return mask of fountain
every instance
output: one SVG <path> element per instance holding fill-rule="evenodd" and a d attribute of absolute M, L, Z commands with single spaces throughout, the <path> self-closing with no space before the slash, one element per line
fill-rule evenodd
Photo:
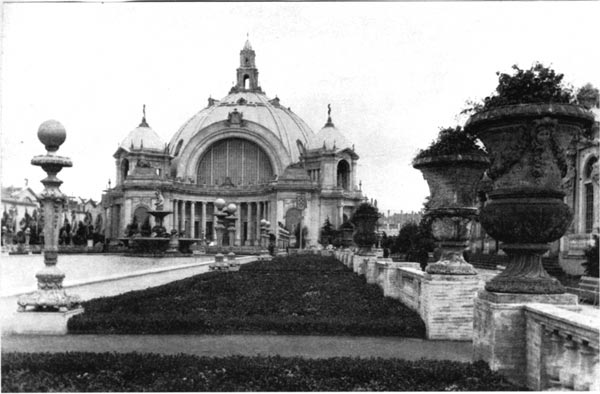
<path fill-rule="evenodd" d="M 156 190 L 156 198 L 155 209 L 147 212 L 155 219 L 155 224 L 152 228 L 150 237 L 146 236 L 133 235 L 129 241 L 133 250 L 134 254 L 138 255 L 142 254 L 161 255 L 167 253 L 179 253 L 179 241 L 176 233 L 169 234 L 163 224 L 164 218 L 173 212 L 164 210 L 164 198 L 160 190 Z"/>

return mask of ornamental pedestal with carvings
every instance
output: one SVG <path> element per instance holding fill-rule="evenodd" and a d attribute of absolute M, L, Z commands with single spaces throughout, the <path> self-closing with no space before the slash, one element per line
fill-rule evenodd
<path fill-rule="evenodd" d="M 489 165 L 489 160 L 483 152 L 479 154 L 466 154 L 444 155 L 418 158 L 414 160 L 413 167 L 421 171 L 428 184 L 430 191 L 429 207 L 425 215 L 425 219 L 431 222 L 432 235 L 440 246 L 442 253 L 439 261 L 428 265 L 425 271 L 431 274 L 460 275 L 476 275 L 474 267 L 464 260 L 463 253 L 467 246 L 473 222 L 477 216 L 476 200 L 477 192 L 477 186 L 485 170 Z"/>
<path fill-rule="evenodd" d="M 545 271 L 540 258 L 549 248 L 549 243 L 558 240 L 568 228 L 573 218 L 572 210 L 563 202 L 564 194 L 561 190 L 561 183 L 567 172 L 566 149 L 572 140 L 590 129 L 593 123 L 593 115 L 582 107 L 565 104 L 522 104 L 493 109 L 475 114 L 467 122 L 465 129 L 481 138 L 490 154 L 491 164 L 488 174 L 493 183 L 492 191 L 488 192 L 488 202 L 481 211 L 480 218 L 482 226 L 489 235 L 502 242 L 501 247 L 509 258 L 508 266 L 503 272 L 485 284 L 486 291 L 502 293 L 561 294 L 565 291 L 562 285 Z"/>
<path fill-rule="evenodd" d="M 65 275 L 57 266 L 59 231 L 64 213 L 66 209 L 67 197 L 60 191 L 59 186 L 63 183 L 55 176 L 65 167 L 71 167 L 72 163 L 69 158 L 56 155 L 57 150 L 66 138 L 66 131 L 58 121 L 50 120 L 41 124 L 38 130 L 38 137 L 48 152 L 44 155 L 35 156 L 30 163 L 36 166 L 40 166 L 48 175 L 41 181 L 45 188 L 39 196 L 43 218 L 44 247 L 43 252 L 45 266 L 36 275 L 38 282 L 38 290 L 20 297 L 17 302 L 20 312 L 31 311 L 47 312 L 54 311 L 66 312 L 80 307 L 80 299 L 76 296 L 68 295 L 63 288 L 63 282 Z"/>

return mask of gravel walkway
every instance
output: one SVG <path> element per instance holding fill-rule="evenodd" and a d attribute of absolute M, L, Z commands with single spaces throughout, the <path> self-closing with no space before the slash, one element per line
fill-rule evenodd
<path fill-rule="evenodd" d="M 310 358 L 323 358 L 349 356 L 354 357 L 367 357 L 398 358 L 410 360 L 429 359 L 463 361 L 471 361 L 472 347 L 471 342 L 446 341 L 435 341 L 411 338 L 369 337 L 304 336 L 282 335 L 100 335 L 31 336 L 8 335 L 1 338 L 2 352 L 56 352 L 77 351 L 100 352 L 141 352 L 171 354 L 185 353 L 202 356 L 259 355 L 300 356 Z"/>

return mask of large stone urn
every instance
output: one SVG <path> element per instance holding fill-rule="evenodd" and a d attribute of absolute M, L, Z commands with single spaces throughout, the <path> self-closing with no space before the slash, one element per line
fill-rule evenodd
<path fill-rule="evenodd" d="M 442 253 L 438 261 L 427 266 L 426 271 L 431 274 L 476 275 L 474 268 L 464 260 L 463 253 L 467 246 L 473 222 L 477 215 L 476 201 L 477 191 L 477 186 L 484 172 L 489 165 L 489 160 L 483 151 L 482 153 L 443 155 L 418 158 L 413 161 L 413 167 L 421 171 L 430 188 L 430 198 L 428 210 L 423 217 L 431 222 L 432 235 L 440 246 Z"/>
<path fill-rule="evenodd" d="M 502 293 L 558 294 L 565 292 L 563 286 L 545 271 L 540 258 L 549 248 L 549 243 L 559 239 L 569 227 L 573 217 L 571 210 L 563 201 L 564 194 L 561 190 L 561 182 L 567 171 L 565 151 L 572 139 L 590 128 L 593 123 L 593 115 L 582 107 L 566 104 L 523 104 L 497 108 L 478 113 L 470 117 L 465 127 L 467 131 L 476 135 L 482 140 L 490 154 L 491 164 L 488 174 L 494 184 L 488 195 L 488 200 L 480 215 L 481 224 L 488 234 L 502 242 L 501 247 L 509 257 L 508 268 L 485 284 L 486 291 Z"/>
<path fill-rule="evenodd" d="M 351 220 L 354 227 L 353 240 L 359 248 L 358 255 L 370 255 L 375 253 L 372 250 L 373 245 L 377 242 L 376 228 L 379 215 L 377 208 L 367 203 L 363 203 L 358 207 Z"/>

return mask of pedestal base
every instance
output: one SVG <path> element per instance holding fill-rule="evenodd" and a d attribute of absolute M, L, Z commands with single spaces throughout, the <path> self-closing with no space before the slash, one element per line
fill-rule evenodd
<path fill-rule="evenodd" d="M 426 326 L 427 339 L 440 340 L 450 340 L 471 341 L 473 337 L 473 315 L 474 301 L 477 291 L 481 289 L 481 283 L 479 277 L 472 275 L 459 275 L 454 273 L 449 275 L 426 275 L 422 283 L 421 304 L 421 314 Z"/>
<path fill-rule="evenodd" d="M 68 331 L 67 328 L 67 322 L 71 317 L 84 312 L 82 307 L 62 312 L 38 312 L 34 311 L 16 312 L 4 328 L 5 332 L 10 334 L 31 335 L 66 335 Z"/>
<path fill-rule="evenodd" d="M 560 305 L 577 310 L 577 296 L 570 294 L 521 294 L 495 293 L 482 290 L 475 299 L 473 333 L 473 359 L 486 361 L 492 370 L 500 372 L 512 382 L 523 387 L 527 384 L 527 353 L 526 322 L 524 310 L 524 305 L 528 303 L 540 303 Z"/>

